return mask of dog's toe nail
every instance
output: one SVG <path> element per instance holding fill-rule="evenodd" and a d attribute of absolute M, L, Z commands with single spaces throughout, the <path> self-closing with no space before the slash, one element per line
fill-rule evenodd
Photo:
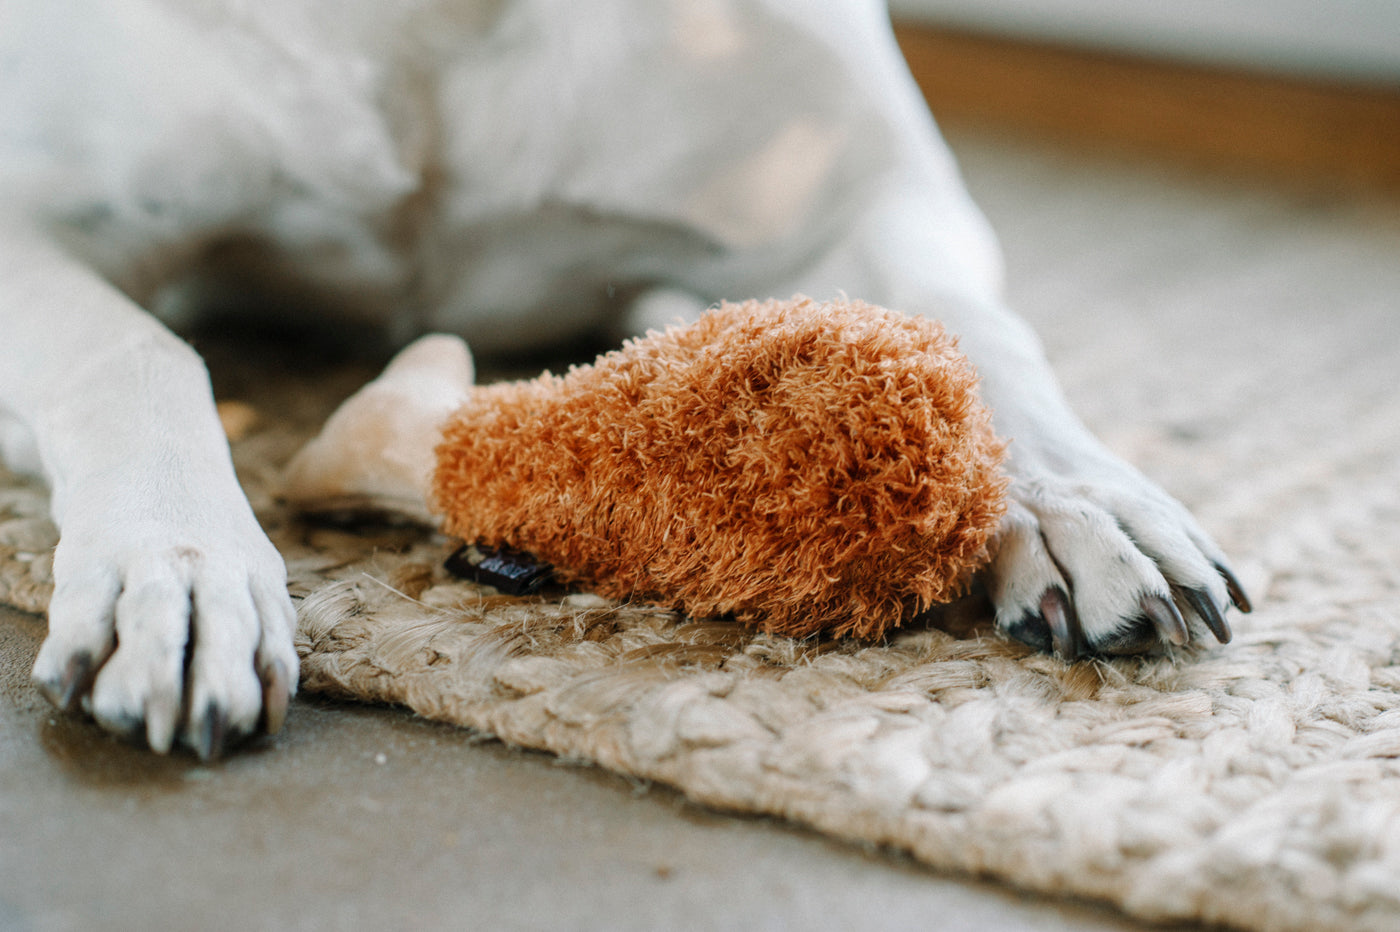
<path fill-rule="evenodd" d="M 226 712 L 211 702 L 206 708 L 199 723 L 196 738 L 195 751 L 201 761 L 210 762 L 222 755 L 228 735 L 228 722 Z"/>
<path fill-rule="evenodd" d="M 1216 606 L 1206 591 L 1199 589 L 1185 589 L 1180 592 L 1191 607 L 1201 618 L 1220 644 L 1228 643 L 1232 637 L 1232 633 L 1220 610 Z"/>
<path fill-rule="evenodd" d="M 1163 596 L 1150 594 L 1141 597 L 1139 604 L 1141 610 L 1161 638 L 1170 643 L 1181 647 L 1190 641 L 1189 629 L 1181 613 L 1170 599 Z"/>
<path fill-rule="evenodd" d="M 284 724 L 291 695 L 290 677 L 285 664 L 280 661 L 273 661 L 264 669 L 263 682 L 263 707 L 264 729 L 269 734 L 277 734 Z"/>
<path fill-rule="evenodd" d="M 72 712 L 77 710 L 83 696 L 90 689 L 94 672 L 94 663 L 92 653 L 81 651 L 70 656 L 58 677 L 35 677 L 35 685 L 50 703 L 64 712 Z"/>
<path fill-rule="evenodd" d="M 1245 614 L 1252 612 L 1252 604 L 1239 580 L 1228 567 L 1220 563 L 1215 563 L 1214 567 L 1225 582 L 1231 602 L 1240 611 Z M 1228 642 L 1229 638 L 1228 628 L 1226 628 L 1226 636 L 1221 639 L 1222 643 Z M 1219 637 L 1219 633 L 1212 628 L 1213 633 Z"/>
<path fill-rule="evenodd" d="M 1080 655 L 1079 639 L 1073 620 L 1073 613 L 1068 594 L 1058 587 L 1051 587 L 1043 593 L 1039 603 L 1041 617 L 1045 620 L 1050 632 L 1054 651 L 1066 660 L 1074 660 Z"/>
<path fill-rule="evenodd" d="M 70 658 L 65 668 L 63 679 L 63 687 L 60 699 L 60 707 L 71 711 L 76 707 L 81 696 L 90 689 L 95 672 L 94 656 L 86 651 L 81 651 Z"/>
<path fill-rule="evenodd" d="M 1067 594 L 1058 586 L 1047 589 L 1043 594 L 1038 604 L 1038 611 L 1029 611 L 1020 618 L 1006 625 L 1003 629 L 1008 636 L 1037 650 L 1047 653 L 1055 653 L 1067 660 L 1073 660 L 1081 654 L 1080 641 L 1074 623 L 1073 611 Z"/>

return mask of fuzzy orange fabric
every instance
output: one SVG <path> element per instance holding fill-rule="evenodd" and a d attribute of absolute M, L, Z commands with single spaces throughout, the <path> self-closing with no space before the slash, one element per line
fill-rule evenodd
<path fill-rule="evenodd" d="M 697 617 L 729 615 L 776 633 L 878 636 L 908 614 L 956 596 L 985 555 L 987 540 L 1004 509 L 1005 481 L 998 468 L 1004 451 L 975 392 L 976 374 L 939 324 L 854 301 L 826 303 L 796 300 L 723 304 L 690 326 L 652 334 L 563 375 L 482 387 L 448 422 L 438 453 L 433 495 L 447 532 L 472 541 L 524 550 L 554 565 L 560 577 L 614 598 L 650 601 Z"/>

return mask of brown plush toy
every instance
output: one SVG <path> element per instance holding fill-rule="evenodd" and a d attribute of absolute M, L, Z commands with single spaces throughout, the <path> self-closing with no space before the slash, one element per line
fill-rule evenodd
<path fill-rule="evenodd" d="M 721 305 L 690 326 L 636 340 L 588 365 L 529 381 L 474 387 L 470 355 L 460 338 L 428 335 L 403 351 L 381 376 L 347 400 L 288 466 L 283 497 L 311 512 L 391 512 L 435 524 L 475 546 L 520 550 L 554 566 L 555 577 L 618 599 L 645 600 L 699 617 L 728 616 L 779 634 L 879 636 L 911 614 L 957 595 L 980 563 L 1003 508 L 1002 445 L 992 434 L 988 413 L 976 397 L 974 370 L 937 323 L 853 301 L 822 303 L 801 299 Z"/>
<path fill-rule="evenodd" d="M 522 550 L 555 566 L 556 576 L 614 598 L 652 602 L 696 617 L 729 616 L 778 634 L 878 636 L 912 613 L 957 595 L 985 557 L 987 541 L 1003 510 L 1002 446 L 975 392 L 976 373 L 938 324 L 854 301 L 821 303 L 801 299 L 721 305 L 689 326 L 647 336 L 561 376 L 478 387 L 447 422 L 438 449 L 431 501 L 447 532 L 473 542 Z"/>

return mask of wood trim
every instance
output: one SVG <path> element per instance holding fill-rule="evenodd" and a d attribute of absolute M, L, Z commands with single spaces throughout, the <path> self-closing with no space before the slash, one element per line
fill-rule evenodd
<path fill-rule="evenodd" d="M 1337 84 L 965 34 L 905 24 L 895 30 L 910 67 L 938 119 L 948 125 L 997 125 L 1092 145 L 1126 149 L 1225 171 L 1266 176 L 1321 187 L 1368 187 L 1400 192 L 1400 88 Z"/>

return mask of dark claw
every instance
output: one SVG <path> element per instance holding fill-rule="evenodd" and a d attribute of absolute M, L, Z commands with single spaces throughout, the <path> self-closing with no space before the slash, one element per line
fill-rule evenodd
<path fill-rule="evenodd" d="M 227 735 L 227 716 L 223 710 L 211 703 L 206 708 L 201 725 L 195 750 L 201 761 L 208 762 L 222 756 Z"/>
<path fill-rule="evenodd" d="M 1080 654 L 1079 642 L 1072 624 L 1072 609 L 1067 595 L 1059 588 L 1050 588 L 1042 595 L 1039 605 L 1039 612 L 1029 612 L 1016 621 L 1006 626 L 1005 633 L 1016 640 L 1044 653 L 1058 653 L 1064 658 L 1072 660 Z"/>
<path fill-rule="evenodd" d="M 1225 582 L 1229 596 L 1235 607 L 1244 613 L 1251 613 L 1252 605 L 1241 584 L 1228 567 L 1216 562 L 1213 566 Z M 1222 642 L 1228 641 L 1228 636 Z"/>
<path fill-rule="evenodd" d="M 1142 597 L 1139 604 L 1143 613 L 1152 624 L 1161 638 L 1177 646 L 1183 646 L 1189 642 L 1190 638 L 1189 630 L 1183 617 L 1172 601 L 1162 596 L 1149 594 Z"/>
<path fill-rule="evenodd" d="M 1050 630 L 1054 651 L 1066 660 L 1075 660 L 1081 652 L 1076 626 L 1073 622 L 1073 611 L 1068 595 L 1059 587 L 1052 587 L 1042 595 L 1039 605 L 1041 615 L 1045 620 Z"/>
<path fill-rule="evenodd" d="M 1179 592 L 1195 612 L 1204 622 L 1220 644 L 1228 643 L 1232 637 L 1232 633 L 1221 612 L 1215 605 L 1205 590 L 1197 589 L 1183 589 Z"/>
<path fill-rule="evenodd" d="M 86 651 L 80 651 L 69 658 L 60 679 L 57 683 L 49 682 L 39 684 L 41 690 L 54 705 L 65 712 L 73 712 L 77 710 L 81 697 L 89 691 L 95 674 L 93 655 Z"/>
<path fill-rule="evenodd" d="M 263 727 L 268 734 L 275 734 L 280 731 L 284 723 L 291 695 L 290 678 L 284 664 L 280 661 L 275 661 L 263 669 Z"/>

